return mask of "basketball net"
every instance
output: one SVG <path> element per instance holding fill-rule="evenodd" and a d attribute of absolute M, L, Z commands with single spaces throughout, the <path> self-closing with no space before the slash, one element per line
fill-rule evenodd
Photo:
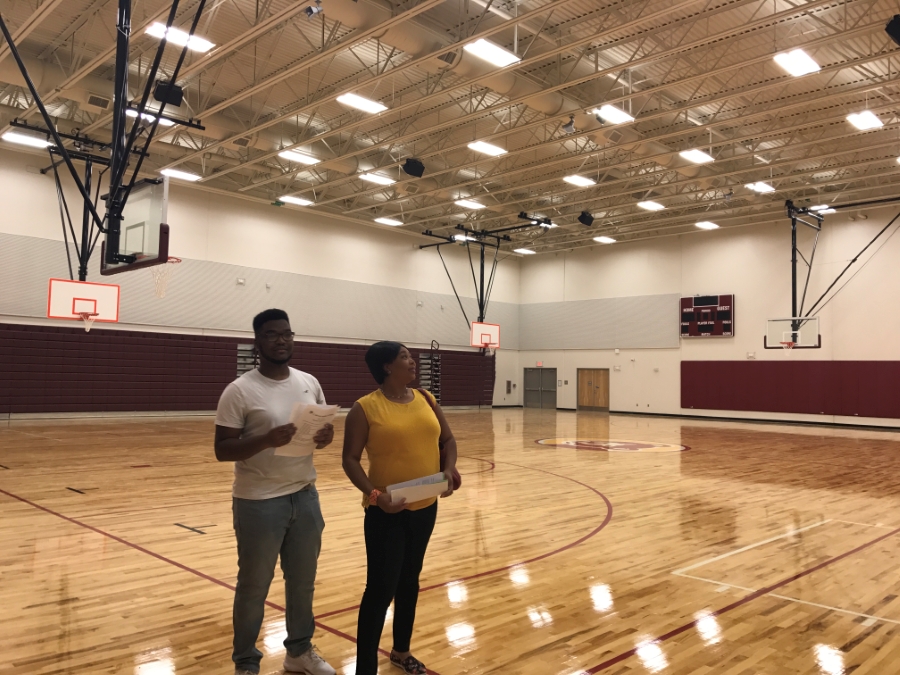
<path fill-rule="evenodd" d="M 84 322 L 85 326 L 85 331 L 90 332 L 93 323 L 95 319 L 98 315 L 98 313 L 84 312 L 78 312 L 78 314 Z"/>
<path fill-rule="evenodd" d="M 791 341 L 784 341 L 780 343 L 783 349 L 788 350 L 792 350 L 795 345 L 795 343 Z"/>
<path fill-rule="evenodd" d="M 155 284 L 155 293 L 158 298 L 164 298 L 166 293 L 168 282 L 172 275 L 176 264 L 181 263 L 181 259 L 176 257 L 169 257 L 167 263 L 159 265 L 155 265 L 150 268 Z"/>

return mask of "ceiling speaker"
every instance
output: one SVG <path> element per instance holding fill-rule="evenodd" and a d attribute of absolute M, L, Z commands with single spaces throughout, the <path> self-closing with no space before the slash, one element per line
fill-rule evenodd
<path fill-rule="evenodd" d="M 153 95 L 156 101 L 177 107 L 182 105 L 184 94 L 183 88 L 170 82 L 158 81 L 156 84 Z"/>
<path fill-rule="evenodd" d="M 416 177 L 422 177 L 425 169 L 424 164 L 419 160 L 415 158 L 407 158 L 401 169 L 407 174 Z"/>
<path fill-rule="evenodd" d="M 582 224 L 586 226 L 590 227 L 594 221 L 592 214 L 587 211 L 582 211 L 578 217 L 578 221 Z"/>
<path fill-rule="evenodd" d="M 897 44 L 900 45 L 900 14 L 894 16 L 886 25 L 885 29 L 890 38 Z"/>

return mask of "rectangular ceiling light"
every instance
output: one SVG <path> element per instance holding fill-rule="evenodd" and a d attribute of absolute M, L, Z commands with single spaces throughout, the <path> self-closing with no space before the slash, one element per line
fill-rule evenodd
<path fill-rule="evenodd" d="M 635 121 L 633 117 L 627 113 L 611 105 L 604 105 L 597 109 L 593 110 L 594 114 L 599 116 L 602 120 L 616 125 Z"/>
<path fill-rule="evenodd" d="M 176 28 L 172 27 L 167 30 L 166 25 L 162 23 L 156 22 L 146 29 L 146 33 L 161 40 L 164 36 L 168 42 L 181 47 L 187 46 L 189 50 L 195 51 L 201 53 L 205 53 L 211 50 L 215 45 L 209 41 L 194 35 L 192 36 L 187 33 Z"/>
<path fill-rule="evenodd" d="M 156 121 L 156 117 L 154 115 L 147 113 L 141 113 L 141 119 L 151 124 Z M 169 127 L 174 126 L 175 122 L 164 118 L 160 118 L 159 123 L 160 126 Z M 125 113 L 127 117 L 136 118 L 138 115 L 137 111 L 128 108 Z"/>
<path fill-rule="evenodd" d="M 201 180 L 202 176 L 187 172 L 174 169 L 163 169 L 160 173 L 168 177 L 191 182 L 195 182 Z"/>
<path fill-rule="evenodd" d="M 309 200 L 297 197 L 291 196 L 283 196 L 279 198 L 279 201 L 290 204 L 294 205 L 303 206 L 307 206 L 312 205 L 315 203 Z"/>
<path fill-rule="evenodd" d="M 469 241 L 475 241 L 475 238 L 471 236 L 462 234 L 458 234 L 453 237 L 456 241 L 460 242 Z"/>
<path fill-rule="evenodd" d="M 701 229 L 708 230 L 718 229 L 719 227 L 717 224 L 709 221 L 701 221 L 696 223 L 695 222 L 695 226 Z"/>
<path fill-rule="evenodd" d="M 795 49 L 788 52 L 777 54 L 774 58 L 775 62 L 792 76 L 797 77 L 816 72 L 821 70 L 820 66 L 802 49 Z"/>
<path fill-rule="evenodd" d="M 637 206 L 643 209 L 651 211 L 659 211 L 665 209 L 663 205 L 658 203 L 654 201 L 642 201 L 637 203 Z"/>
<path fill-rule="evenodd" d="M 848 121 L 859 130 L 869 130 L 882 127 L 884 125 L 881 121 L 875 114 L 868 110 L 866 110 L 859 113 L 853 113 L 847 116 Z"/>
<path fill-rule="evenodd" d="M 492 156 L 498 156 L 508 153 L 505 149 L 499 147 L 483 141 L 476 141 L 467 145 L 471 150 Z"/>
<path fill-rule="evenodd" d="M 535 251 L 525 248 L 518 248 L 513 250 L 513 252 L 518 253 L 524 255 L 528 255 L 535 254 Z"/>
<path fill-rule="evenodd" d="M 370 100 L 352 93 L 348 93 L 337 97 L 337 101 L 345 105 L 373 114 L 379 113 L 387 110 L 387 106 L 375 101 Z"/>
<path fill-rule="evenodd" d="M 389 177 L 378 174 L 372 173 L 364 173 L 359 176 L 362 180 L 373 183 L 381 185 L 390 185 L 397 182 Z"/>
<path fill-rule="evenodd" d="M 291 150 L 286 150 L 279 153 L 279 157 L 289 160 L 289 161 L 306 165 L 314 165 L 322 161 L 313 156 Z"/>
<path fill-rule="evenodd" d="M 703 151 L 698 149 L 690 149 L 692 150 L 683 151 L 679 153 L 681 157 L 695 164 L 701 164 L 713 162 L 715 158 Z"/>
<path fill-rule="evenodd" d="M 827 208 L 822 210 L 818 211 L 818 213 L 823 215 L 826 214 L 831 214 L 836 213 L 836 209 L 832 208 Z"/>
<path fill-rule="evenodd" d="M 593 240 L 599 243 L 604 244 L 611 244 L 616 242 L 616 239 L 606 236 L 601 236 L 593 238 Z"/>
<path fill-rule="evenodd" d="M 475 210 L 485 208 L 485 205 L 475 201 L 467 199 L 461 199 L 456 201 L 455 200 L 455 204 L 462 207 Z"/>
<path fill-rule="evenodd" d="M 31 147 L 44 149 L 52 145 L 52 142 L 30 135 L 10 131 L 3 134 L 2 139 L 8 142 L 27 146 Z"/>
<path fill-rule="evenodd" d="M 810 207 L 811 212 L 812 211 L 816 211 L 816 212 L 825 210 L 829 208 L 829 206 L 825 204 L 821 204 L 823 205 L 818 205 Z"/>
<path fill-rule="evenodd" d="M 386 217 L 378 217 L 380 218 L 375 218 L 375 222 L 386 225 L 391 226 L 400 226 L 404 223 L 401 221 Z"/>
<path fill-rule="evenodd" d="M 587 187 L 591 186 L 596 185 L 596 182 L 588 178 L 582 176 L 576 175 L 571 175 L 569 176 L 564 176 L 563 180 L 568 183 L 580 187 Z"/>
<path fill-rule="evenodd" d="M 480 39 L 472 43 L 468 44 L 464 46 L 464 50 L 479 58 L 484 60 L 497 67 L 504 67 L 520 61 L 520 58 L 511 52 L 485 39 Z"/>
<path fill-rule="evenodd" d="M 775 188 L 768 184 L 764 182 L 756 182 L 745 185 L 745 187 L 758 193 L 767 193 L 774 192 Z"/>

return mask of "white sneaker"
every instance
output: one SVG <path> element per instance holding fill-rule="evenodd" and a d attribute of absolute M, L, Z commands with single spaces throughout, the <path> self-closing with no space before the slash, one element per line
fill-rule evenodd
<path fill-rule="evenodd" d="M 328 664 L 317 652 L 314 646 L 310 644 L 310 648 L 304 653 L 296 657 L 286 654 L 283 666 L 286 672 L 304 673 L 308 675 L 336 675 L 335 669 Z"/>

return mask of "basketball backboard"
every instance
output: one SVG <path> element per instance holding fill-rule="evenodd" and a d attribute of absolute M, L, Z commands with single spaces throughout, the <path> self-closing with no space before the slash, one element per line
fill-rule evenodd
<path fill-rule="evenodd" d="M 764 349 L 810 349 L 821 348 L 821 339 L 818 317 L 794 317 L 796 318 L 772 319 L 767 320 L 766 334 L 764 338 Z"/>
<path fill-rule="evenodd" d="M 123 213 L 120 238 L 120 253 L 124 255 L 132 255 L 136 257 L 134 262 L 107 264 L 106 259 L 106 242 L 104 241 L 101 253 L 101 275 L 110 275 L 165 263 L 169 260 L 169 227 L 167 223 L 168 189 L 168 177 L 164 176 L 158 179 L 147 179 L 136 183 L 128 197 Z"/>
<path fill-rule="evenodd" d="M 93 283 L 51 278 L 49 282 L 47 318 L 70 320 L 83 320 L 87 331 L 94 321 L 105 322 L 118 322 L 120 289 L 119 285 Z"/>
<path fill-rule="evenodd" d="M 500 325 L 480 322 L 472 322 L 470 344 L 474 347 L 496 349 L 500 347 Z"/>

